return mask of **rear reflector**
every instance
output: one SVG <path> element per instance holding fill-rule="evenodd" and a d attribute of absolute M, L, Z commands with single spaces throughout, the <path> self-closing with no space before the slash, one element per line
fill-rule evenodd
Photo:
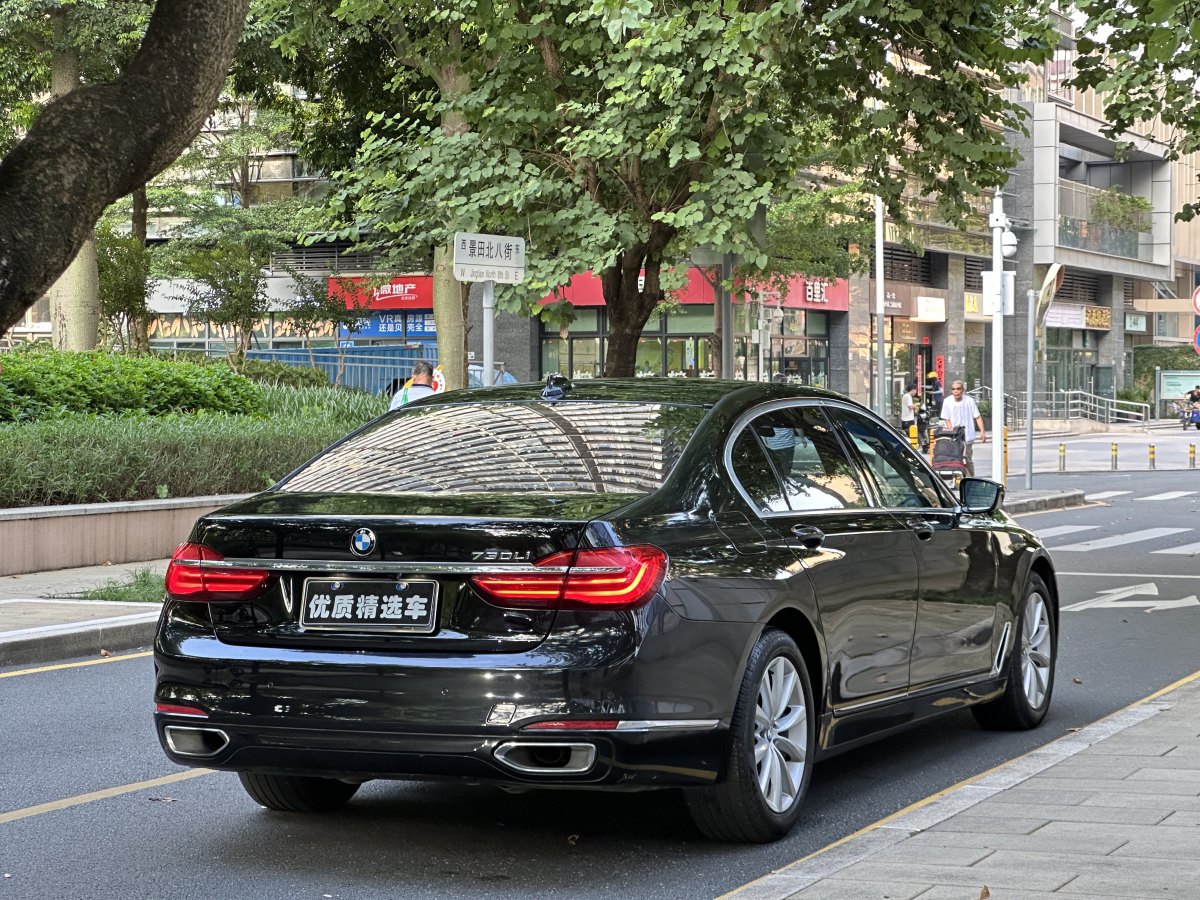
<path fill-rule="evenodd" d="M 249 600 L 261 595 L 272 581 L 272 574 L 265 570 L 215 566 L 210 564 L 222 562 L 225 558 L 215 550 L 198 543 L 183 543 L 177 548 L 168 566 L 165 580 L 167 593 L 173 599 L 194 602 L 224 602 Z"/>
<path fill-rule="evenodd" d="M 524 727 L 522 730 L 529 731 L 539 730 L 546 731 L 616 730 L 619 720 L 613 719 L 601 719 L 599 720 L 561 720 L 537 722 Z"/>
<path fill-rule="evenodd" d="M 626 609 L 643 604 L 659 589 L 666 575 L 668 559 L 664 551 L 656 547 L 641 545 L 615 548 L 583 549 L 555 553 L 534 563 L 534 567 L 549 571 L 512 573 L 500 572 L 474 575 L 471 584 L 492 604 L 507 608 L 569 609 Z"/>
<path fill-rule="evenodd" d="M 157 702 L 155 711 L 160 714 L 164 714 L 207 718 L 209 713 L 205 710 L 200 708 L 174 703 L 165 703 Z"/>

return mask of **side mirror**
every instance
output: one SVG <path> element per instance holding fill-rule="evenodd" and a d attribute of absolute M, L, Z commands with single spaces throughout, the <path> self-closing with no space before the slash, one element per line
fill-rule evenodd
<path fill-rule="evenodd" d="M 964 512 L 979 514 L 988 514 L 993 513 L 1000 507 L 1004 494 L 1004 486 L 996 482 L 988 479 L 976 478 L 965 478 L 959 484 L 960 504 Z"/>

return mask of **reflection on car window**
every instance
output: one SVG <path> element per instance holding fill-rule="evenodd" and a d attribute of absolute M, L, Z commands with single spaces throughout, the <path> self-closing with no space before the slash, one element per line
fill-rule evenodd
<path fill-rule="evenodd" d="M 764 452 L 763 446 L 756 438 L 752 430 L 748 428 L 742 431 L 735 441 L 732 450 L 732 471 L 735 478 L 739 481 L 757 510 L 761 512 L 784 512 L 790 509 L 783 494 L 780 483 L 771 464 Z"/>
<path fill-rule="evenodd" d="M 280 485 L 280 490 L 393 493 L 457 493 L 531 491 L 563 493 L 644 493 L 657 489 L 666 479 L 705 414 L 705 407 L 651 403 L 586 401 L 549 403 L 529 402 L 440 404 L 405 407 L 311 462 Z"/>
<path fill-rule="evenodd" d="M 750 495 L 765 511 L 797 511 L 854 508 L 868 505 L 865 493 L 853 466 L 847 458 L 832 428 L 819 407 L 810 405 L 775 410 L 759 416 L 745 428 L 735 443 L 734 473 Z M 762 446 L 757 458 L 765 458 L 772 477 L 782 485 L 783 505 L 760 487 L 766 477 L 752 469 L 752 454 L 743 446 L 752 440 Z M 739 464 L 739 451 L 745 455 Z M 749 486 L 753 483 L 758 493 Z"/>
<path fill-rule="evenodd" d="M 923 467 L 916 455 L 899 436 L 858 413 L 838 408 L 832 413 L 841 423 L 866 462 L 866 467 L 873 479 L 885 507 L 936 507 L 941 505 L 941 497 L 934 483 L 934 476 Z"/>

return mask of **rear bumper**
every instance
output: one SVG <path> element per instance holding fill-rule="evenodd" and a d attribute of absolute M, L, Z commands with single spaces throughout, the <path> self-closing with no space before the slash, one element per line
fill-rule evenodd
<path fill-rule="evenodd" d="M 592 732 L 541 735 L 519 734 L 409 734 L 249 726 L 210 719 L 156 715 L 156 728 L 165 752 L 177 764 L 219 769 L 342 778 L 350 780 L 424 778 L 461 779 L 529 786 L 596 787 L 630 789 L 711 785 L 720 776 L 728 732 L 723 728 L 713 727 L 647 735 Z M 200 731 L 220 734 L 226 741 L 203 744 L 189 739 Z M 181 749 L 206 750 L 217 748 L 215 753 L 176 752 Z"/>

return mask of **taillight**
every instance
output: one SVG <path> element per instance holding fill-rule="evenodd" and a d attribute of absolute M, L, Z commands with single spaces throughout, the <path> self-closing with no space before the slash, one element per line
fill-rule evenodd
<path fill-rule="evenodd" d="M 534 563 L 534 567 L 546 572 L 489 573 L 472 576 L 471 583 L 488 601 L 498 606 L 509 608 L 568 609 L 619 609 L 635 607 L 647 601 L 660 587 L 666 575 L 668 559 L 664 551 L 654 546 L 629 546 L 614 548 L 588 549 L 557 552 Z"/>
<path fill-rule="evenodd" d="M 267 570 L 216 566 L 210 564 L 222 562 L 225 558 L 217 551 L 198 543 L 183 543 L 177 548 L 168 566 L 165 579 L 167 594 L 174 599 L 195 602 L 224 602 L 249 600 L 263 593 L 272 580 L 272 574 Z"/>

